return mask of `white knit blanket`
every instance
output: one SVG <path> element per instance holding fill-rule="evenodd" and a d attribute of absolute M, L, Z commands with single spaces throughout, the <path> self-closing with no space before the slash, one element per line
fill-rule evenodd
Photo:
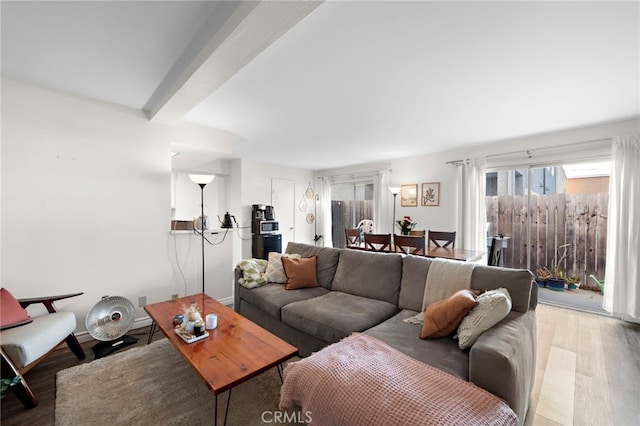
<path fill-rule="evenodd" d="M 356 426 L 361 425 L 454 425 L 461 426 L 482 425 L 503 426 L 516 424 L 517 416 L 506 403 L 487 391 L 408 356 L 392 348 L 383 342 L 368 335 L 356 333 L 300 361 L 289 363 L 284 372 L 284 383 L 281 389 L 280 409 L 285 409 L 298 406 L 312 425 Z"/>
<path fill-rule="evenodd" d="M 402 320 L 411 324 L 423 324 L 424 320 L 424 311 L 429 304 L 448 297 L 461 290 L 470 288 L 472 272 L 476 264 L 472 262 L 464 262 L 438 258 L 434 258 L 429 268 L 426 280 L 425 288 L 421 310 L 419 314 Z"/>

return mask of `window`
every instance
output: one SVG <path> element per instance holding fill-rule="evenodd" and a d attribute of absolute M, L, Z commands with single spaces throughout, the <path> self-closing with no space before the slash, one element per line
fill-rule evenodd
<path fill-rule="evenodd" d="M 373 181 L 362 181 L 364 182 L 340 183 L 333 184 L 331 189 L 332 195 L 331 207 L 332 217 L 332 236 L 334 247 L 344 248 L 346 244 L 344 230 L 347 228 L 355 228 L 361 220 L 367 219 L 372 220 L 374 204 L 373 202 L 374 186 Z"/>

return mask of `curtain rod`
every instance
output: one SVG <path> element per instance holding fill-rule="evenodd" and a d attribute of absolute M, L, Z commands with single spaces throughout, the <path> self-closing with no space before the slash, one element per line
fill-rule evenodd
<path fill-rule="evenodd" d="M 535 148 L 504 153 L 487 155 L 483 158 L 487 160 L 505 157 L 518 156 L 520 155 L 525 156 L 530 159 L 535 155 L 542 153 L 546 151 L 550 152 L 566 150 L 566 149 L 579 146 L 602 144 L 611 143 L 611 138 L 602 138 L 600 139 L 596 139 L 555 146 Z M 470 158 L 448 161 L 444 164 L 451 164 L 457 167 L 462 165 L 470 160 Z"/>

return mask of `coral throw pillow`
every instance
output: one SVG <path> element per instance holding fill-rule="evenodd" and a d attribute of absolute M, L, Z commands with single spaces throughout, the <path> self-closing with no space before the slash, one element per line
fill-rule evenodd
<path fill-rule="evenodd" d="M 0 328 L 4 329 L 24 324 L 31 321 L 27 312 L 19 303 L 15 298 L 8 290 L 1 288 L 0 291 Z"/>
<path fill-rule="evenodd" d="M 287 281 L 284 288 L 288 290 L 295 289 L 313 287 L 317 287 L 320 285 L 317 280 L 316 273 L 316 256 L 312 256 L 307 258 L 298 258 L 282 257 L 282 263 L 287 277 Z"/>
<path fill-rule="evenodd" d="M 460 290 L 449 297 L 430 304 L 426 308 L 424 316 L 424 322 L 420 337 L 423 339 L 430 338 L 444 337 L 449 335 L 456 330 L 463 319 L 476 305 L 476 296 L 474 292 L 470 290 Z"/>

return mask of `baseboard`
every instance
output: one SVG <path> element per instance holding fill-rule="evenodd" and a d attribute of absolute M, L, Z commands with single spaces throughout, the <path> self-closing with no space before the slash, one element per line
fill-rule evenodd
<path fill-rule="evenodd" d="M 153 323 L 149 316 L 139 318 L 135 319 L 130 329 L 133 330 L 149 326 Z M 82 331 L 84 332 L 75 333 L 76 338 L 82 343 L 94 340 L 92 336 L 86 331 Z M 232 308 L 233 304 L 233 297 L 228 297 L 226 298 L 218 299 L 218 302 L 224 305 Z"/>

